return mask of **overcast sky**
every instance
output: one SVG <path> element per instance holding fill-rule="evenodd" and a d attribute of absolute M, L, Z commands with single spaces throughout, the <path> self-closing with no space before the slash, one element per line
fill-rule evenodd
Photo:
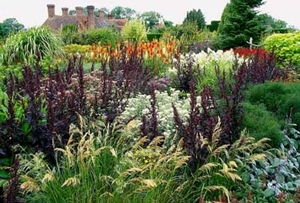
<path fill-rule="evenodd" d="M 186 15 L 187 11 L 194 9 L 200 9 L 204 15 L 207 23 L 209 23 L 213 20 L 220 20 L 222 12 L 225 6 L 230 0 L 185 0 L 181 1 L 153 0 L 77 0 L 0 0 L 0 22 L 8 18 L 15 18 L 27 28 L 43 24 L 47 17 L 47 4 L 55 4 L 55 13 L 61 15 L 61 7 L 67 7 L 71 10 L 75 10 L 75 6 L 80 6 L 84 7 L 88 5 L 93 5 L 97 8 L 107 7 L 110 10 L 117 6 L 128 7 L 133 9 L 140 13 L 147 11 L 155 11 L 161 14 L 166 20 L 170 20 L 176 24 L 181 24 Z M 300 28 L 300 0 L 286 0 L 282 1 L 278 0 L 265 0 L 265 4 L 259 10 L 264 13 L 267 13 L 275 18 L 280 19 L 297 28 Z"/>

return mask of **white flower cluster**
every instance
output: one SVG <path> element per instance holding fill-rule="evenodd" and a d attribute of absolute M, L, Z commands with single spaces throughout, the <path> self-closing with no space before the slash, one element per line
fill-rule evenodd
<path fill-rule="evenodd" d="M 189 116 L 190 108 L 190 99 L 188 94 L 186 98 L 180 98 L 180 90 L 171 89 L 168 93 L 167 91 L 162 92 L 156 91 L 156 103 L 158 118 L 159 125 L 159 129 L 165 137 L 166 139 L 170 138 L 170 135 L 174 135 L 176 131 L 175 125 L 173 117 L 174 115 L 173 111 L 172 104 L 174 104 L 182 120 L 186 122 L 186 118 Z M 149 113 L 150 103 L 151 98 L 150 95 L 145 95 L 141 94 L 136 97 L 129 99 L 129 103 L 120 117 L 122 119 L 127 120 L 135 116 L 137 116 L 138 121 L 141 121 L 143 115 Z M 197 102 L 200 106 L 200 97 L 197 97 Z"/>
<path fill-rule="evenodd" d="M 241 64 L 246 60 L 242 57 L 236 56 L 233 51 L 232 49 L 227 51 L 218 50 L 216 52 L 208 48 L 207 52 L 203 51 L 197 54 L 195 53 L 187 53 L 184 55 L 180 55 L 180 63 L 181 65 L 185 65 L 191 63 L 192 63 L 194 67 L 200 66 L 198 67 L 203 68 L 203 67 L 207 68 L 214 68 L 217 64 L 221 69 L 222 70 L 230 70 L 237 59 L 238 64 L 242 65 Z M 176 58 L 175 60 L 174 58 L 173 62 L 177 62 Z"/>
<path fill-rule="evenodd" d="M 215 86 L 217 78 L 215 68 L 218 67 L 221 74 L 224 70 L 227 78 L 234 70 L 234 65 L 240 65 L 247 60 L 242 57 L 235 55 L 233 50 L 224 51 L 220 50 L 216 51 L 216 52 L 208 48 L 207 52 L 203 51 L 197 54 L 192 52 L 188 53 L 184 55 L 180 55 L 180 60 L 173 60 L 174 67 L 168 69 L 167 75 L 172 79 L 176 79 L 177 76 L 175 71 L 178 66 L 182 68 L 187 68 L 191 64 L 195 71 L 194 75 L 197 81 L 197 89 L 204 87 L 204 85 Z"/>

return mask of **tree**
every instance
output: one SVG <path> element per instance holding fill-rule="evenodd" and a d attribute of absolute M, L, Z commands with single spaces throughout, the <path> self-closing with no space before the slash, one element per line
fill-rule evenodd
<path fill-rule="evenodd" d="M 267 14 L 264 13 L 262 14 L 257 15 L 257 19 L 260 23 L 260 24 L 268 33 L 273 32 L 287 32 L 287 31 L 292 29 L 285 21 L 278 19 L 276 19 L 271 16 Z"/>
<path fill-rule="evenodd" d="M 160 22 L 162 18 L 162 15 L 156 12 L 152 11 L 150 11 L 142 13 L 139 17 L 140 20 L 144 21 L 145 25 L 147 30 L 150 30 L 154 28 L 159 25 Z"/>
<path fill-rule="evenodd" d="M 187 14 L 183 22 L 184 24 L 186 23 L 190 23 L 195 22 L 197 24 L 198 28 L 198 30 L 202 30 L 205 26 L 206 25 L 205 18 L 201 10 L 200 9 L 196 10 L 194 9 L 191 11 L 187 12 Z"/>
<path fill-rule="evenodd" d="M 15 18 L 9 18 L 0 23 L 0 39 L 4 39 L 8 37 L 10 33 L 16 33 L 24 29 L 24 25 L 19 23 Z"/>
<path fill-rule="evenodd" d="M 135 17 L 136 13 L 137 12 L 133 9 L 126 7 L 116 6 L 118 7 L 116 7 L 111 10 L 111 14 L 117 19 L 131 19 Z"/>
<path fill-rule="evenodd" d="M 165 27 L 173 27 L 174 25 L 173 26 L 174 23 L 173 22 L 168 20 L 164 20 L 164 23 Z"/>
<path fill-rule="evenodd" d="M 121 36 L 125 39 L 132 39 L 136 41 L 140 41 L 148 39 L 147 38 L 147 34 L 145 25 L 143 21 L 136 19 L 131 19 L 131 20 L 127 22 L 121 31 Z"/>
<path fill-rule="evenodd" d="M 249 46 L 247 42 L 251 37 L 253 39 L 253 43 L 258 44 L 263 30 L 263 29 L 256 17 L 257 15 L 257 11 L 253 10 L 263 4 L 263 0 L 232 0 L 228 3 L 223 11 L 220 24 L 218 28 L 217 35 L 217 47 L 221 49 L 226 49 L 235 47 L 240 46 L 244 47 Z"/>

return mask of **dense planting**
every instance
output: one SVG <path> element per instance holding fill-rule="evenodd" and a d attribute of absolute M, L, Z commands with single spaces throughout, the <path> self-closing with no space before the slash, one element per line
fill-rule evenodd
<path fill-rule="evenodd" d="M 278 68 L 277 57 L 263 49 L 238 48 L 227 50 L 198 49 L 193 52 L 184 52 L 196 48 L 188 45 L 197 45 L 193 39 L 194 33 L 203 43 L 207 31 L 188 30 L 189 22 L 179 38 L 165 34 L 161 40 L 144 41 L 144 25 L 136 22 L 123 30 L 124 41 L 111 30 L 93 30 L 82 34 L 70 27 L 64 29 L 63 37 L 74 32 L 72 43 L 79 36 L 85 34 L 86 45 L 70 44 L 63 47 L 57 43 L 51 45 L 36 42 L 27 58 L 28 49 L 20 49 L 18 53 L 25 59 L 12 61 L 13 67 L 4 58 L 17 50 L 11 47 L 19 47 L 21 42 L 8 40 L 0 52 L 4 66 L 0 66 L 0 185 L 1 191 L 0 200 L 6 202 L 59 202 L 64 199 L 68 202 L 229 202 L 290 202 L 299 200 L 299 114 L 299 103 L 297 78 L 291 75 L 290 69 Z M 39 36 L 40 30 L 33 30 L 29 35 Z M 66 55 L 54 55 L 63 49 Z M 42 51 L 45 46 L 49 48 L 50 53 Z M 50 36 L 48 32 L 41 29 L 43 35 Z M 131 31 L 139 27 L 136 33 Z"/>

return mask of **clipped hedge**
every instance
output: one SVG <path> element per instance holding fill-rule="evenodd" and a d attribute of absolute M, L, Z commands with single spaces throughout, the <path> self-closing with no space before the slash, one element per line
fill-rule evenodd
<path fill-rule="evenodd" d="M 162 36 L 164 34 L 160 33 L 147 33 L 147 39 L 148 41 L 159 40 Z"/>
<path fill-rule="evenodd" d="M 275 34 L 271 35 L 264 40 L 263 44 L 265 45 L 265 49 L 269 51 L 274 51 L 274 53 L 281 64 L 283 66 L 285 66 L 291 63 L 298 69 L 300 68 L 300 32 L 296 32 L 292 33 L 280 34 Z"/>

